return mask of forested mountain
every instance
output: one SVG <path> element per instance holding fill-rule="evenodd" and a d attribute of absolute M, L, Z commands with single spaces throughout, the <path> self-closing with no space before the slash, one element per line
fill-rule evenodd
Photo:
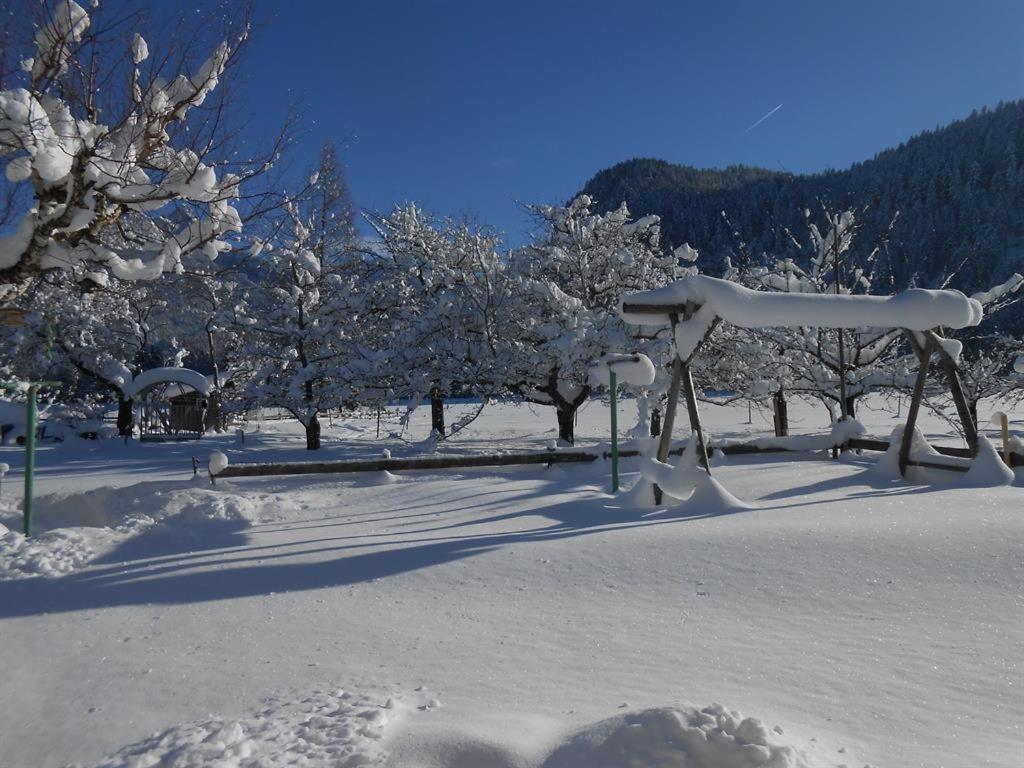
<path fill-rule="evenodd" d="M 604 209 L 612 209 L 625 200 L 634 215 L 658 214 L 662 219 L 663 241 L 674 246 L 686 241 L 701 251 L 705 271 L 719 271 L 726 256 L 739 257 L 744 244 L 755 261 L 791 255 L 795 247 L 785 230 L 800 238 L 806 233 L 805 210 L 819 222 L 822 202 L 834 208 L 865 207 L 855 249 L 861 257 L 872 250 L 898 212 L 899 216 L 882 259 L 882 271 L 896 289 L 913 284 L 934 288 L 952 274 L 951 286 L 970 291 L 982 289 L 1024 267 L 1024 100 L 976 111 L 946 127 L 924 133 L 845 170 L 801 175 L 743 166 L 712 170 L 681 166 L 654 159 L 632 159 L 597 173 L 582 189 Z M 1004 321 L 1021 328 L 1024 318 L 1019 307 L 1010 308 Z"/>

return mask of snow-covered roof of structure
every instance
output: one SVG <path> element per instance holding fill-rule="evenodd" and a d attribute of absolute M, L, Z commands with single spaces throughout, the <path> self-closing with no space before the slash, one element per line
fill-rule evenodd
<path fill-rule="evenodd" d="M 145 390 L 160 384 L 177 384 L 185 386 L 204 395 L 208 395 L 210 390 L 210 384 L 206 376 L 192 369 L 171 367 L 164 367 L 147 370 L 141 373 L 123 388 L 126 397 L 133 398 Z"/>
<path fill-rule="evenodd" d="M 630 311 L 621 313 L 627 322 L 648 326 L 669 325 L 667 308 L 691 302 L 730 323 L 744 328 L 816 326 L 834 328 L 884 327 L 923 331 L 937 327 L 962 328 L 979 324 L 983 314 L 982 304 L 955 290 L 910 289 L 892 296 L 848 295 L 771 292 L 755 291 L 725 280 L 702 275 L 684 278 L 658 289 L 630 294 L 622 302 Z"/>

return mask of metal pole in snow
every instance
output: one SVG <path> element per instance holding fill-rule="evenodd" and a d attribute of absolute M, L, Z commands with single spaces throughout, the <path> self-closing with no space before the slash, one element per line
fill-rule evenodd
<path fill-rule="evenodd" d="M 37 415 L 36 400 L 38 386 L 32 383 L 28 388 L 25 445 L 24 496 L 23 501 L 23 533 L 27 537 L 31 534 L 31 528 L 35 459 L 35 439 Z"/>
<path fill-rule="evenodd" d="M 609 372 L 609 380 L 611 415 L 612 493 L 618 492 L 619 487 L 619 460 L 617 426 L 617 377 L 614 371 L 610 367 Z"/>

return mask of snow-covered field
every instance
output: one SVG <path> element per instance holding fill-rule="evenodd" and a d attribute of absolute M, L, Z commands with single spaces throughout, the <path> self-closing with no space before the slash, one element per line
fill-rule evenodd
<path fill-rule="evenodd" d="M 0 766 L 321 766 L 372 765 L 462 768 L 637 766 L 716 768 L 813 766 L 965 768 L 1024 765 L 1022 471 L 1014 487 L 966 488 L 957 475 L 894 482 L 871 470 L 878 453 L 832 460 L 823 453 L 728 458 L 713 469 L 723 485 L 752 508 L 725 514 L 685 507 L 639 511 L 608 494 L 609 464 L 223 480 L 192 479 L 191 460 L 223 449 L 233 461 L 307 458 L 299 429 L 287 422 L 250 423 L 242 446 L 234 435 L 172 446 L 76 442 L 41 449 L 36 525 L 39 535 L 27 541 L 11 531 L 0 539 Z M 497 405 L 442 450 L 472 452 L 545 446 L 553 437 L 554 414 L 527 406 Z M 371 417 L 324 425 L 326 458 L 414 454 L 420 445 L 376 437 Z M 768 416 L 739 406 L 704 409 L 711 434 L 728 438 L 769 431 Z M 2 447 L 0 459 L 13 465 L 0 496 L 0 522 L 17 530 L 21 453 Z M 594 401 L 580 412 L 580 444 L 591 445 L 607 437 L 607 409 Z M 886 437 L 899 420 L 878 399 L 861 416 L 873 436 Z M 792 405 L 794 431 L 825 431 L 825 411 Z M 925 433 L 943 444 L 960 444 L 941 420 L 925 417 Z M 418 411 L 406 439 L 425 438 L 428 413 Z M 626 487 L 636 479 L 637 460 L 624 460 Z M 1024 433 L 1024 413 L 1013 412 L 1011 430 Z M 626 402 L 621 423 L 629 427 L 634 405 Z"/>

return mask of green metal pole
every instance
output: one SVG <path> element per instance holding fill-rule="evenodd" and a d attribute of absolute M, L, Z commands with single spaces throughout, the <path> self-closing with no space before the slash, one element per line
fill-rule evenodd
<path fill-rule="evenodd" d="M 35 444 L 37 413 L 36 401 L 38 385 L 32 384 L 28 388 L 25 446 L 24 492 L 23 507 L 23 533 L 27 538 L 31 532 L 31 525 L 35 460 Z"/>
<path fill-rule="evenodd" d="M 612 480 L 612 493 L 618 492 L 619 487 L 619 459 L 617 425 L 617 377 L 614 371 L 610 371 L 610 381 L 611 427 Z"/>

